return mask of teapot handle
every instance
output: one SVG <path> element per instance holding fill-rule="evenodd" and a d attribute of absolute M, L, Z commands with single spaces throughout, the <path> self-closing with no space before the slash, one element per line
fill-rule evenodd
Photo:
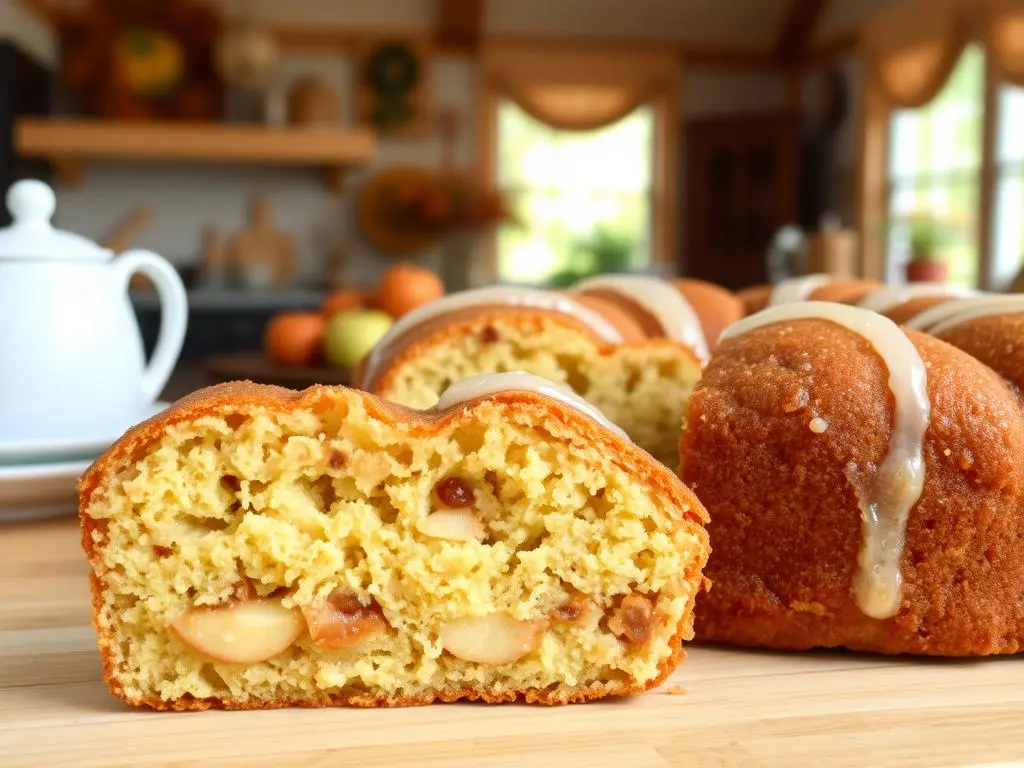
<path fill-rule="evenodd" d="M 188 320 L 188 305 L 186 292 L 182 280 L 171 264 L 159 255 L 146 250 L 132 250 L 115 259 L 113 266 L 119 273 L 127 290 L 130 278 L 135 273 L 140 273 L 151 279 L 156 288 L 162 312 L 160 329 L 152 358 L 144 371 L 141 385 L 145 397 L 151 402 L 156 400 L 166 384 L 179 358 L 184 341 Z"/>

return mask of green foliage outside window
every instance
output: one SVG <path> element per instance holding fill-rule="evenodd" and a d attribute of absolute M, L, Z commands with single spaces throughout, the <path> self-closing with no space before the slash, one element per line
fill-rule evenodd
<path fill-rule="evenodd" d="M 504 281 L 527 284 L 557 284 L 598 271 L 619 271 L 642 268 L 650 262 L 651 183 L 654 136 L 654 111 L 642 107 L 613 125 L 593 131 L 581 132 L 556 129 L 533 119 L 511 101 L 501 103 L 498 113 L 498 184 L 508 196 L 520 226 L 503 226 L 498 233 L 499 274 Z"/>
<path fill-rule="evenodd" d="M 898 111 L 893 118 L 890 163 L 890 217 L 894 221 L 934 222 L 930 227 L 891 227 L 888 250 L 891 280 L 901 279 L 901 266 L 927 247 L 932 256 L 948 263 L 951 284 L 972 287 L 978 284 L 978 215 L 984 120 L 985 56 L 982 48 L 973 46 L 966 49 L 949 82 L 936 98 L 923 109 Z"/>
<path fill-rule="evenodd" d="M 565 287 L 587 276 L 598 274 L 626 272 L 630 270 L 635 260 L 636 244 L 629 236 L 604 227 L 598 227 L 590 235 L 577 241 L 569 254 L 568 264 L 561 270 L 553 274 L 548 281 L 554 287 Z"/>

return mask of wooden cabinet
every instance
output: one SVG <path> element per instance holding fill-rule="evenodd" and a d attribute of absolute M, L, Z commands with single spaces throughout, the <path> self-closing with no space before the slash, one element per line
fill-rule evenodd
<path fill-rule="evenodd" d="M 693 121 L 685 129 L 682 187 L 685 191 L 680 272 L 688 276 L 708 280 L 735 290 L 766 281 L 766 251 L 778 228 L 796 223 L 797 209 L 800 122 L 796 116 L 788 114 L 759 114 Z"/>

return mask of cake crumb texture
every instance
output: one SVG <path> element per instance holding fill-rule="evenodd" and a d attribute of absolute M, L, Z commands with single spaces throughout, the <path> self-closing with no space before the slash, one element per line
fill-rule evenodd
<path fill-rule="evenodd" d="M 641 447 L 672 469 L 678 468 L 678 446 L 684 406 L 701 375 L 701 365 L 693 353 L 678 343 L 662 340 L 606 347 L 576 329 L 546 315 L 505 317 L 497 316 L 484 322 L 450 327 L 412 346 L 392 362 L 374 391 L 387 399 L 416 409 L 433 407 L 444 390 L 454 382 L 486 373 L 524 371 L 569 387 L 624 430 Z"/>
<path fill-rule="evenodd" d="M 488 399 L 437 418 L 411 414 L 344 388 L 316 388 L 290 398 L 253 386 L 238 397 L 230 387 L 206 395 L 131 433 L 88 473 L 81 486 L 85 546 L 90 556 L 99 641 L 111 690 L 131 703 L 170 708 L 409 704 L 463 698 L 561 703 L 642 690 L 658 685 L 682 660 L 681 640 L 692 637 L 692 607 L 709 551 L 701 507 L 668 470 L 585 419 L 538 397 Z M 258 661 L 225 661 L 215 642 L 247 644 L 246 624 L 210 636 L 205 612 L 225 610 L 242 602 L 258 605 L 247 621 L 291 617 L 299 637 L 284 636 L 284 649 Z M 476 648 L 476 618 L 497 616 L 499 637 Z M 348 636 L 315 619 L 324 610 L 335 618 L 367 620 Z M 512 643 L 508 658 L 467 659 L 494 654 L 504 640 Z"/>

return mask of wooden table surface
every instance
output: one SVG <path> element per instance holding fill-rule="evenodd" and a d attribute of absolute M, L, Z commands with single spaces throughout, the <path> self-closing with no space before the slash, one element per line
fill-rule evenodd
<path fill-rule="evenodd" d="M 85 560 L 79 548 L 77 522 L 72 518 L 0 527 L 0 766 L 217 766 L 221 768 L 253 768 L 291 766 L 575 766 L 625 768 L 674 765 L 883 766 L 1024 765 L 1024 658 L 956 662 L 862 657 L 846 654 L 772 654 L 696 647 L 670 683 L 658 691 L 625 700 L 557 708 L 455 704 L 396 710 L 283 710 L 267 712 L 166 714 L 132 710 L 105 692 L 89 619 Z"/>

